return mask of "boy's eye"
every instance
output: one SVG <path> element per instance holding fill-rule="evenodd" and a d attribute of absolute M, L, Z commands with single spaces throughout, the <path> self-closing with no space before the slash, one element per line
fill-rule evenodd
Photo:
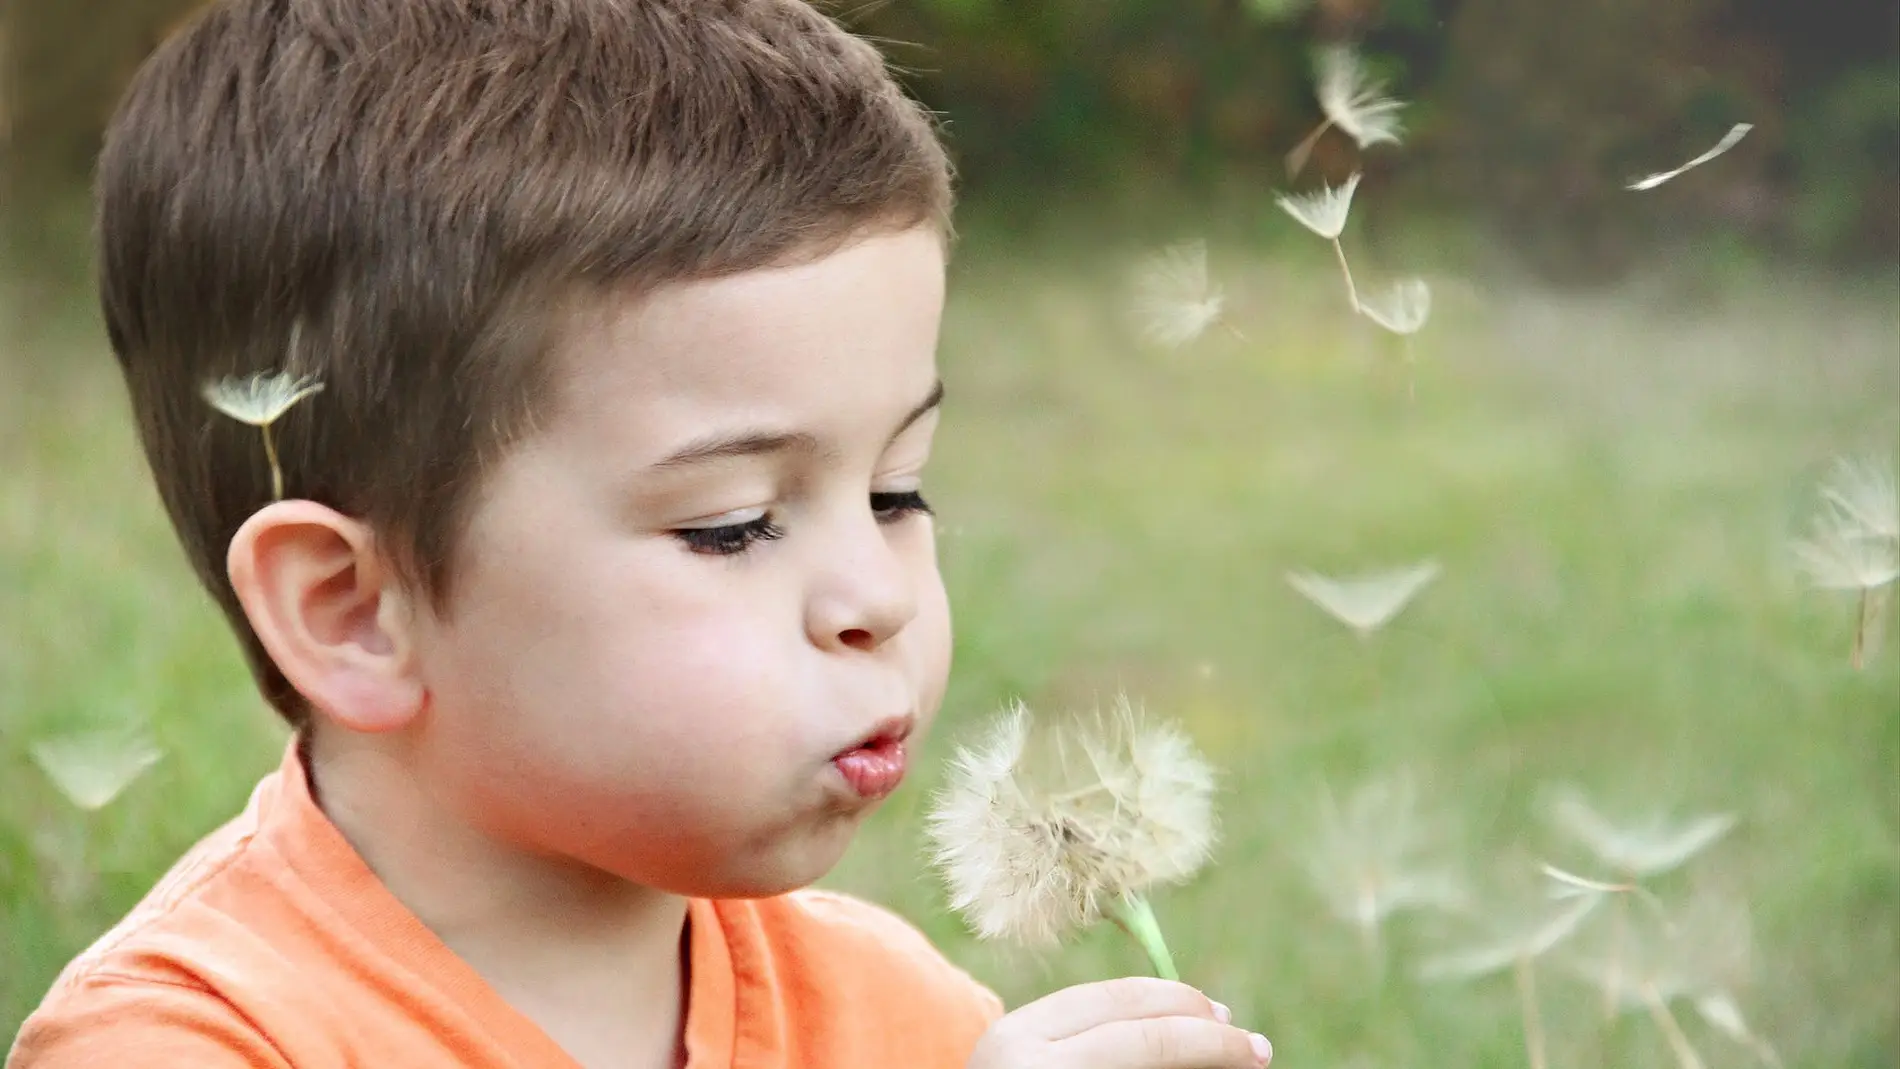
<path fill-rule="evenodd" d="M 670 532 L 692 552 L 708 555 L 735 555 L 746 551 L 756 544 L 781 538 L 785 532 L 772 518 L 770 513 L 761 513 L 758 517 L 743 522 L 702 528 L 681 528 Z"/>
<path fill-rule="evenodd" d="M 783 538 L 786 532 L 767 511 L 739 522 L 702 527 L 680 528 L 668 532 L 693 552 L 708 555 L 734 555 L 745 552 L 757 544 Z M 911 514 L 929 514 L 933 509 L 918 490 L 898 492 L 872 493 L 870 499 L 871 509 L 880 523 L 893 523 Z"/>
<path fill-rule="evenodd" d="M 894 522 L 912 513 L 929 514 L 934 510 L 918 490 L 882 493 L 874 492 L 870 495 L 871 508 L 881 522 Z"/>

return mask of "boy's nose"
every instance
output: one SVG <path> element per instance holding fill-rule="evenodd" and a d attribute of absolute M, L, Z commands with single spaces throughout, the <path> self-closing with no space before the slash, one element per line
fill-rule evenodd
<path fill-rule="evenodd" d="M 888 529 L 870 521 L 868 531 L 853 531 L 847 551 L 829 555 L 807 601 L 807 628 L 811 642 L 823 649 L 873 651 L 901 631 L 916 616 L 918 605 L 915 583 L 903 558 L 889 540 Z"/>

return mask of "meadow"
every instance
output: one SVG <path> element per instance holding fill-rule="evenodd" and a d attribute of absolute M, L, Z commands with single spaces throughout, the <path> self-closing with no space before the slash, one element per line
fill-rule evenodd
<path fill-rule="evenodd" d="M 930 482 L 959 636 L 951 692 L 918 774 L 877 817 L 829 883 L 894 906 L 1014 1004 L 1065 984 L 1143 969 L 1138 951 L 1111 928 L 1050 954 L 981 944 L 967 935 L 923 861 L 922 819 L 945 756 L 1013 697 L 1049 713 L 1094 707 L 1123 691 L 1184 726 L 1221 770 L 1222 843 L 1204 876 L 1155 900 L 1184 974 L 1275 1040 L 1279 1064 L 1296 1069 L 1525 1066 L 1519 1006 L 1508 975 L 1455 984 L 1420 979 L 1418 965 L 1538 901 L 1540 862 L 1610 878 L 1549 816 L 1567 786 L 1619 823 L 1730 813 L 1734 829 L 1649 888 L 1677 925 L 1637 954 L 1681 984 L 1681 1035 L 1711 1068 L 1768 1060 L 1693 1012 L 1695 994 L 1720 987 L 1788 1067 L 1887 1069 L 1900 1061 L 1900 625 L 1889 601 L 1863 669 L 1850 667 L 1854 599 L 1808 589 L 1789 554 L 1835 456 L 1891 461 L 1900 438 L 1900 315 L 1891 278 L 1858 279 L 1757 264 L 1729 270 L 1676 264 L 1589 293 L 1549 291 L 1479 258 L 1434 255 L 1432 241 L 1355 253 L 1368 277 L 1422 269 L 1438 297 L 1409 369 L 1395 340 L 1349 312 L 1327 249 L 1254 219 L 1212 233 L 1212 269 L 1228 295 L 1228 323 L 1178 351 L 1143 345 L 1126 318 L 1126 262 L 1161 232 L 1042 241 L 978 219 L 967 227 L 954 269 L 941 361 L 951 397 Z M 235 811 L 282 751 L 283 731 L 254 693 L 223 623 L 188 573 L 142 467 L 112 363 L 83 288 L 25 281 L 14 272 L 0 350 L 0 1038 L 4 1045 L 65 960 L 114 922 L 183 848 Z M 1539 964 L 1539 1003 L 1553 1067 L 1643 1069 L 1682 1061 L 1643 1005 L 1607 1007 L 1583 963 L 1609 912 Z M 1464 907 L 1395 915 L 1371 947 L 1311 877 L 1315 853 L 1358 850 L 1458 874 Z M 31 758 L 33 743 L 79 729 L 146 730 L 164 757 L 97 813 L 72 807 Z M 1293 592 L 1289 570 L 1348 575 L 1432 558 L 1443 571 L 1385 632 L 1359 639 Z M 1378 784 L 1407 784 L 1352 842 L 1323 842 L 1322 801 Z M 1385 840 L 1416 832 L 1416 859 Z"/>

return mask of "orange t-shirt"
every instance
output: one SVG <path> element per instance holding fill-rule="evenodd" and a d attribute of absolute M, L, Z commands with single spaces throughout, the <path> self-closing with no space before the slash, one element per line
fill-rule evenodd
<path fill-rule="evenodd" d="M 69 966 L 15 1040 L 7 1069 L 113 1069 L 131 1065 L 286 1069 L 576 1067 L 576 1063 L 532 1022 L 511 1007 L 387 891 L 314 802 L 293 745 L 281 768 L 261 781 L 244 813 L 191 850 L 125 920 Z M 941 956 L 916 929 L 886 911 L 846 896 L 816 890 L 760 900 L 692 900 L 689 911 L 689 984 L 685 1032 L 689 1069 L 959 1069 L 1002 1005 L 995 996 Z"/>

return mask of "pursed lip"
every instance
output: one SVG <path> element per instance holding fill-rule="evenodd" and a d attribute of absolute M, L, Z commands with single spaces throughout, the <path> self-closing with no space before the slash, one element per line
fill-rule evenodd
<path fill-rule="evenodd" d="M 903 742 L 915 731 L 917 719 L 913 713 L 885 718 L 854 742 L 837 751 L 833 759 L 860 750 L 869 749 Z"/>
<path fill-rule="evenodd" d="M 904 779 L 908 768 L 908 756 L 905 742 L 914 727 L 915 719 L 912 715 L 883 720 L 856 743 L 832 758 L 831 764 L 845 787 L 860 800 L 867 802 L 881 801 L 895 791 Z"/>

